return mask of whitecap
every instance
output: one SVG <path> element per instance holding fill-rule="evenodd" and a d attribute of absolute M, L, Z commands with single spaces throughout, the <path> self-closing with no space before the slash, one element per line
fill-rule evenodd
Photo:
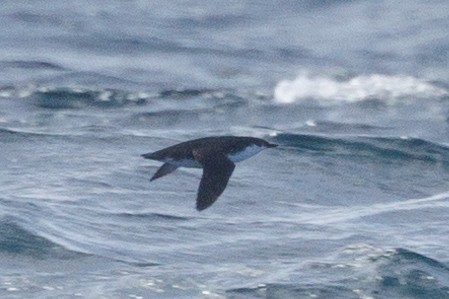
<path fill-rule="evenodd" d="M 345 102 L 350 103 L 373 99 L 384 101 L 387 103 L 393 103 L 399 100 L 407 98 L 418 98 L 441 97 L 449 95 L 448 90 L 421 79 L 415 77 L 403 75 L 389 75 L 379 74 L 361 75 L 345 80 L 339 80 L 330 76 L 321 75 L 319 76 L 313 76 L 303 71 L 295 80 L 283 80 L 278 83 L 274 91 L 274 102 L 284 104 L 295 103 L 310 100 L 315 100 L 321 103 L 340 103 Z"/>

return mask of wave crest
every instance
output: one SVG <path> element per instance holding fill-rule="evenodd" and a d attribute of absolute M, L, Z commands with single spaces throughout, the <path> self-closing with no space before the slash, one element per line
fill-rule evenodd
<path fill-rule="evenodd" d="M 320 270 L 320 279 L 307 279 L 307 276 L 302 276 L 302 283 L 280 282 L 270 282 L 252 287 L 247 286 L 226 290 L 226 295 L 231 298 L 414 298 L 418 299 L 439 298 L 448 298 L 449 290 L 447 284 L 449 277 L 449 268 L 439 261 L 404 248 L 399 248 L 388 250 L 362 245 L 346 248 L 345 253 L 350 259 L 343 263 L 315 263 L 309 271 L 313 273 Z M 332 272 L 331 279 L 326 281 L 327 276 Z"/>
<path fill-rule="evenodd" d="M 331 137 L 324 135 L 312 135 L 298 134 L 282 133 L 276 135 L 275 139 L 280 143 L 289 148 L 302 152 L 326 153 L 339 155 L 346 154 L 352 156 L 364 157 L 370 160 L 392 159 L 393 160 L 414 160 L 431 163 L 435 163 L 440 162 L 445 163 L 449 163 L 449 146 L 436 143 L 422 139 L 407 137 L 371 137 L 367 136 L 347 137 L 343 136 L 337 137 Z"/>
<path fill-rule="evenodd" d="M 41 88 L 35 92 L 33 96 L 35 99 L 38 106 L 45 108 L 80 108 L 86 106 L 111 107 L 119 107 L 131 103 L 142 104 L 146 103 L 146 97 L 136 94 L 128 93 L 110 89 L 100 90 L 79 89 L 73 88 Z"/>
<path fill-rule="evenodd" d="M 286 104 L 310 100 L 314 100 L 324 103 L 332 103 L 345 102 L 350 103 L 373 99 L 381 100 L 390 103 L 409 97 L 416 98 L 438 97 L 449 96 L 448 90 L 425 81 L 411 76 L 403 76 L 399 75 L 393 76 L 378 74 L 365 75 L 357 76 L 347 80 L 338 80 L 334 78 L 326 76 L 312 76 L 304 72 L 299 75 L 295 80 L 283 80 L 278 83 L 274 91 L 274 101 L 278 103 Z"/>
<path fill-rule="evenodd" d="M 0 253 L 5 253 L 28 256 L 39 258 L 45 258 L 49 257 L 65 259 L 78 257 L 80 256 L 84 256 L 84 254 L 72 251 L 61 246 L 48 239 L 47 239 L 36 234 L 16 223 L 16 220 L 10 218 L 10 217 L 6 217 L 0 220 L 0 230 L 2 233 L 0 236 Z"/>

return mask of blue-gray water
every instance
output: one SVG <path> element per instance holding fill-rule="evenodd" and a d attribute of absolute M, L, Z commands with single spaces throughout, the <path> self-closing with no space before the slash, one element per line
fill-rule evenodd
<path fill-rule="evenodd" d="M 449 298 L 449 4 L 445 1 L 287 1 L 281 2 L 257 1 L 7 1 L 2 1 L 0 15 L 0 298 L 384 298 Z M 229 134 L 260 137 L 280 145 L 238 164 L 226 191 L 212 207 L 200 213 L 195 210 L 195 197 L 202 171 L 185 168 L 150 184 L 149 180 L 161 163 L 142 159 L 139 155 L 193 138 Z"/>

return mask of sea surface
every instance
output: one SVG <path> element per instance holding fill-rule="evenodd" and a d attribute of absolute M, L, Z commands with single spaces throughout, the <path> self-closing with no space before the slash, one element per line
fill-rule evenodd
<path fill-rule="evenodd" d="M 3 0 L 0 9 L 0 298 L 221 298 L 416 299 L 449 299 L 449 5 L 448 1 L 240 1 L 49 0 L 17 1 Z M 280 145 L 238 164 L 225 192 L 212 207 L 197 213 L 194 202 L 202 170 L 181 168 L 172 174 L 150 183 L 150 179 L 161 164 L 139 156 L 186 140 L 215 135 L 255 136 Z"/>

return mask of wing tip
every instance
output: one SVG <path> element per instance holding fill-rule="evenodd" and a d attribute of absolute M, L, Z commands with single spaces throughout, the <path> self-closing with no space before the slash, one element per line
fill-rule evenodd
<path fill-rule="evenodd" d="M 199 193 L 197 198 L 196 205 L 196 209 L 199 213 L 200 212 L 210 207 L 214 203 L 216 199 L 215 200 L 207 199 L 203 197 L 202 198 L 200 194 Z"/>
<path fill-rule="evenodd" d="M 197 211 L 200 212 L 206 209 L 212 205 L 203 205 L 199 203 L 197 203 L 196 208 Z"/>

